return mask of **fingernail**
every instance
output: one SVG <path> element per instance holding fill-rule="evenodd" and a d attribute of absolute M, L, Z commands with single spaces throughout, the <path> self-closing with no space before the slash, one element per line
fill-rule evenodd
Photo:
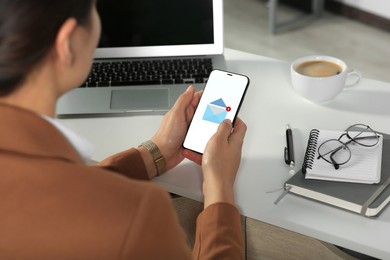
<path fill-rule="evenodd" d="M 230 126 L 232 123 L 230 119 L 229 119 L 225 119 L 224 122 L 228 123 Z"/>

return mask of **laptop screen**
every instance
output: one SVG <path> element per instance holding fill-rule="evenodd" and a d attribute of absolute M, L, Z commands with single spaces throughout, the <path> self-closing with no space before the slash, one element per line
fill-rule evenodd
<path fill-rule="evenodd" d="M 101 19 L 102 31 L 100 42 L 94 58 L 158 57 L 177 56 L 204 55 L 223 54 L 223 0 L 194 0 L 190 1 L 186 0 L 98 0 L 97 5 L 98 11 Z"/>
<path fill-rule="evenodd" d="M 213 8 L 212 1 L 208 0 L 198 0 L 192 1 L 176 0 L 99 0 L 97 5 L 102 24 L 102 32 L 99 47 L 161 46 L 172 45 L 201 44 L 212 44 L 214 41 L 213 26 Z"/>

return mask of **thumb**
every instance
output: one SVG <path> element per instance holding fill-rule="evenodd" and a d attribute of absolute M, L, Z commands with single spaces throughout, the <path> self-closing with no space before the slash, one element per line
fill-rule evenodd
<path fill-rule="evenodd" d="M 247 127 L 245 123 L 238 117 L 237 117 L 234 128 L 234 130 L 229 139 L 231 143 L 234 143 L 240 146 L 244 145 L 243 144 L 247 129 Z"/>
<path fill-rule="evenodd" d="M 192 86 L 189 86 L 185 92 L 180 95 L 176 102 L 174 106 L 174 108 L 179 109 L 179 110 L 182 109 L 184 110 L 192 101 L 194 96 L 195 90 L 196 89 Z"/>
<path fill-rule="evenodd" d="M 226 140 L 228 139 L 231 133 L 232 129 L 232 123 L 230 119 L 225 119 L 219 126 L 216 134 L 217 136 Z"/>

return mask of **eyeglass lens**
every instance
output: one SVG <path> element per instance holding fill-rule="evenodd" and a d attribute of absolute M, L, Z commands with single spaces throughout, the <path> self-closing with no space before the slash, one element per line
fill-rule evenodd
<path fill-rule="evenodd" d="M 342 165 L 349 161 L 349 160 L 351 156 L 351 152 L 349 148 L 343 143 L 338 140 L 334 139 L 332 139 L 325 142 L 319 147 L 318 152 L 318 153 L 323 159 L 332 164 Z"/>
<path fill-rule="evenodd" d="M 364 146 L 370 147 L 374 146 L 379 142 L 379 138 L 378 134 L 369 127 L 370 126 L 360 124 L 356 124 L 348 128 L 346 132 L 347 132 L 347 136 L 354 142 Z M 355 129 L 360 129 L 358 130 Z"/>

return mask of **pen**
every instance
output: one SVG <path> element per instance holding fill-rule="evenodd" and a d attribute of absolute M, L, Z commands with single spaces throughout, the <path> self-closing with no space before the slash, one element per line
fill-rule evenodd
<path fill-rule="evenodd" d="M 286 146 L 284 151 L 285 161 L 286 164 L 290 165 L 290 167 L 294 167 L 295 164 L 294 151 L 293 143 L 292 130 L 289 124 L 287 124 L 286 129 L 286 142 L 287 146 Z"/>

